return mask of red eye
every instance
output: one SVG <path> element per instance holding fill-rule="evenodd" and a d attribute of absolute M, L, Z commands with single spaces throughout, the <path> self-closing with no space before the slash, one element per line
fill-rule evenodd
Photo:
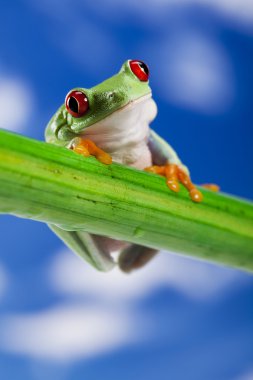
<path fill-rule="evenodd" d="M 82 92 L 77 90 L 73 90 L 68 93 L 65 100 L 65 105 L 68 112 L 73 116 L 77 118 L 81 117 L 82 116 L 87 112 L 89 108 L 89 104 L 87 96 Z"/>
<path fill-rule="evenodd" d="M 129 63 L 132 71 L 137 77 L 140 81 L 144 81 L 144 82 L 148 81 L 149 77 L 149 69 L 147 65 L 142 61 L 136 60 L 130 60 Z"/>

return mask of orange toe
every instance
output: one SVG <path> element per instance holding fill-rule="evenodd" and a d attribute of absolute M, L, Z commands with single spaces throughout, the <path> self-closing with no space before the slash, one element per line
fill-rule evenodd
<path fill-rule="evenodd" d="M 220 191 L 220 187 L 218 185 L 214 184 L 203 184 L 201 185 L 204 189 L 205 188 L 212 191 L 216 192 Z"/>
<path fill-rule="evenodd" d="M 86 157 L 88 157 L 90 154 L 87 148 L 84 146 L 80 144 L 73 148 L 73 151 Z"/>
<path fill-rule="evenodd" d="M 177 181 L 174 179 L 168 179 L 167 181 L 167 185 L 170 189 L 171 190 L 174 192 L 179 192 L 180 189 L 178 181 Z"/>
<path fill-rule="evenodd" d="M 112 163 L 112 158 L 109 154 L 105 153 L 101 153 L 95 157 L 102 163 L 108 165 Z"/>
<path fill-rule="evenodd" d="M 199 203 L 203 200 L 203 196 L 201 192 L 198 189 L 194 188 L 189 192 L 190 197 L 193 202 Z"/>

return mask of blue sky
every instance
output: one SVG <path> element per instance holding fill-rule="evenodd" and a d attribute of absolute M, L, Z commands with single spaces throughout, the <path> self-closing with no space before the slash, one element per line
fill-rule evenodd
<path fill-rule="evenodd" d="M 195 0 L 148 0 L 144 3 L 135 1 L 97 0 L 92 2 L 72 0 L 34 2 L 30 0 L 1 2 L 0 49 L 0 126 L 42 140 L 46 124 L 73 86 L 91 87 L 114 74 L 128 58 L 141 58 L 150 65 L 152 94 L 158 105 L 159 113 L 152 127 L 171 143 L 190 170 L 195 183 L 212 182 L 219 183 L 223 191 L 251 199 L 253 192 L 252 168 L 253 164 L 252 135 L 253 111 L 252 103 L 253 71 L 253 6 L 249 0 Z M 0 378 L 7 379 L 111 379 L 162 379 L 253 380 L 253 280 L 250 274 L 164 252 L 144 269 L 128 277 L 116 270 L 106 275 L 95 272 L 67 250 L 44 224 L 1 215 L 0 294 Z"/>

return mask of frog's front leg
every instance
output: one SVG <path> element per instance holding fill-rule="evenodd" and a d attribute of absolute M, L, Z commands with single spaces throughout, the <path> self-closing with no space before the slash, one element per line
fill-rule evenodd
<path fill-rule="evenodd" d="M 107 153 L 97 146 L 94 142 L 89 139 L 81 138 L 81 137 L 73 140 L 70 147 L 73 151 L 86 157 L 91 155 L 94 156 L 101 162 L 108 165 L 112 163 L 112 157 Z"/>
<path fill-rule="evenodd" d="M 156 165 L 146 168 L 145 167 L 145 171 L 161 175 L 167 178 L 167 182 L 166 180 L 167 185 L 172 191 L 177 192 L 180 190 L 179 183 L 182 183 L 184 187 L 188 190 L 190 197 L 193 201 L 198 203 L 202 201 L 203 197 L 202 193 L 200 192 L 192 182 L 189 175 L 178 165 L 174 164 L 167 164 L 160 166 Z"/>
<path fill-rule="evenodd" d="M 177 192 L 180 190 L 179 183 L 182 183 L 189 192 L 190 198 L 195 202 L 201 202 L 203 198 L 202 194 L 191 181 L 189 172 L 187 167 L 183 165 L 177 154 L 171 146 L 156 133 L 151 129 L 148 141 L 148 146 L 150 150 L 152 156 L 152 160 L 155 165 L 149 167 L 144 170 L 146 171 L 162 175 L 162 176 L 166 177 L 168 186 L 172 191 Z"/>

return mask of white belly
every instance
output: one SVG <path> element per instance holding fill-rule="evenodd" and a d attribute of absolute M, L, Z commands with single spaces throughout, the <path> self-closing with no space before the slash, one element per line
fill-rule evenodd
<path fill-rule="evenodd" d="M 138 168 L 142 169 L 152 164 L 152 158 L 147 144 L 149 135 L 149 123 L 153 120 L 157 112 L 156 104 L 150 96 L 148 97 L 144 97 L 134 102 L 132 102 L 100 121 L 87 128 L 83 133 L 83 137 L 92 140 L 95 144 L 108 153 L 112 155 L 113 161 Z"/>

